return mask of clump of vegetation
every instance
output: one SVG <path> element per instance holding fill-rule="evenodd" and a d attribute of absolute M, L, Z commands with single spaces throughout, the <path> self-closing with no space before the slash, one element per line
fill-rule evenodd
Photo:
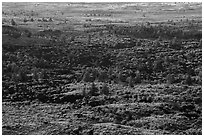
<path fill-rule="evenodd" d="M 192 85 L 193 81 L 190 75 L 187 75 L 186 79 L 185 80 L 185 84 L 190 85 Z"/>
<path fill-rule="evenodd" d="M 198 46 L 201 47 L 202 47 L 202 39 L 200 39 Z"/>
<path fill-rule="evenodd" d="M 139 46 L 137 47 L 141 46 L 141 40 L 139 38 L 136 42 L 136 46 Z"/>
<path fill-rule="evenodd" d="M 117 80 L 119 83 L 124 81 L 124 77 L 122 73 L 122 71 L 119 71 L 117 75 Z"/>
<path fill-rule="evenodd" d="M 28 20 L 26 18 L 25 17 L 23 21 L 24 21 L 25 24 Z"/>
<path fill-rule="evenodd" d="M 28 81 L 27 70 L 25 68 L 21 67 L 22 68 L 18 68 L 20 69 L 16 72 L 12 74 L 12 77 L 13 81 L 18 82 L 24 82 Z"/>
<path fill-rule="evenodd" d="M 109 89 L 106 83 L 103 83 L 102 87 L 100 89 L 100 93 L 105 95 L 109 95 Z"/>
<path fill-rule="evenodd" d="M 161 38 L 157 38 L 159 39 L 155 40 L 153 45 L 156 47 L 160 47 L 161 45 L 159 41 Z"/>
<path fill-rule="evenodd" d="M 38 71 L 40 71 L 36 68 L 35 67 L 32 71 L 34 72 L 32 72 L 33 80 L 38 81 L 39 80 L 39 76 Z"/>
<path fill-rule="evenodd" d="M 172 74 L 168 74 L 166 78 L 167 84 L 173 84 L 175 80 L 174 77 L 174 75 Z"/>
<path fill-rule="evenodd" d="M 32 22 L 34 22 L 34 19 L 32 18 L 29 20 Z"/>
<path fill-rule="evenodd" d="M 134 87 L 134 84 L 132 76 L 128 77 L 126 80 L 128 83 L 129 88 L 130 87 Z"/>
<path fill-rule="evenodd" d="M 102 82 L 104 82 L 108 80 L 108 75 L 106 71 L 102 70 L 99 72 L 98 80 Z"/>
<path fill-rule="evenodd" d="M 86 83 L 82 89 L 82 96 L 85 97 L 87 96 L 86 85 Z"/>
<path fill-rule="evenodd" d="M 97 96 L 98 94 L 99 89 L 97 88 L 94 82 L 92 82 L 89 92 L 89 95 L 92 96 Z"/>
<path fill-rule="evenodd" d="M 17 25 L 15 21 L 12 19 L 11 20 L 11 25 L 13 26 Z"/>
<path fill-rule="evenodd" d="M 170 40 L 169 46 L 172 48 L 176 49 L 180 49 L 182 45 L 182 42 L 181 41 L 176 38 L 178 37 L 174 37 L 172 40 L 171 42 Z"/>
<path fill-rule="evenodd" d="M 134 82 L 135 80 L 135 83 L 141 83 L 141 79 L 140 72 L 141 71 L 137 70 L 135 76 L 136 74 L 135 78 Z"/>
<path fill-rule="evenodd" d="M 82 81 L 87 82 L 91 82 L 90 73 L 91 73 L 89 69 L 87 69 L 84 74 L 82 80 Z"/>

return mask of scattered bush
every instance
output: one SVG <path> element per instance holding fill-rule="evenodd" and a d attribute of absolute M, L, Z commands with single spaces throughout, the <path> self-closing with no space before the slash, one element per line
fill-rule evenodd
<path fill-rule="evenodd" d="M 136 46 L 139 47 L 141 46 L 141 40 L 138 39 L 136 43 Z"/>
<path fill-rule="evenodd" d="M 35 19 L 31 18 L 31 22 L 34 22 L 34 20 Z"/>
<path fill-rule="evenodd" d="M 177 37 L 174 37 L 172 41 L 170 41 L 169 46 L 172 48 L 176 49 L 180 49 L 181 48 L 181 44 L 182 44 L 180 40 L 177 39 Z"/>
<path fill-rule="evenodd" d="M 25 24 L 28 20 L 26 18 L 25 17 L 23 21 L 24 21 Z"/>
<path fill-rule="evenodd" d="M 90 72 L 88 71 L 86 71 L 83 76 L 83 77 L 82 81 L 86 82 L 90 82 L 91 80 L 90 76 Z"/>
<path fill-rule="evenodd" d="M 138 84 L 136 83 L 141 83 L 140 71 L 138 70 L 137 69 L 135 76 L 136 74 L 135 79 L 135 83 Z"/>
<path fill-rule="evenodd" d="M 99 72 L 98 80 L 102 82 L 104 82 L 108 80 L 108 75 L 106 71 L 102 70 Z"/>
<path fill-rule="evenodd" d="M 174 77 L 174 75 L 172 74 L 168 74 L 166 78 L 167 84 L 173 84 L 175 80 Z"/>
<path fill-rule="evenodd" d="M 185 84 L 190 85 L 192 85 L 193 81 L 190 75 L 187 75 L 186 79 L 185 80 Z"/>
<path fill-rule="evenodd" d="M 134 87 L 134 84 L 132 76 L 128 77 L 126 80 L 128 83 L 129 88 L 130 87 Z"/>
<path fill-rule="evenodd" d="M 102 87 L 100 89 L 100 93 L 105 95 L 109 95 L 109 89 L 106 83 L 103 83 Z"/>
<path fill-rule="evenodd" d="M 93 81 L 92 83 L 89 91 L 89 95 L 92 96 L 97 96 L 98 95 L 98 91 L 99 91 L 95 84 L 94 83 Z"/>
<path fill-rule="evenodd" d="M 16 25 L 16 23 L 12 18 L 11 20 L 11 25 L 14 26 Z"/>

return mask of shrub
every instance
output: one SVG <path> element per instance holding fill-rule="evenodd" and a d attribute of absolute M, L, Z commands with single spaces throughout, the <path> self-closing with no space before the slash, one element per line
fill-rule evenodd
<path fill-rule="evenodd" d="M 98 70 L 94 68 L 93 70 L 92 68 L 92 76 L 93 80 L 96 80 L 98 78 L 99 74 Z"/>
<path fill-rule="evenodd" d="M 25 23 L 28 21 L 25 17 L 24 20 Z"/>
<path fill-rule="evenodd" d="M 198 75 L 199 79 L 199 84 L 203 85 L 202 84 L 202 70 L 201 70 Z"/>
<path fill-rule="evenodd" d="M 140 71 L 138 70 L 137 69 L 135 79 L 135 83 L 141 83 Z"/>
<path fill-rule="evenodd" d="M 17 65 L 15 64 L 17 63 L 12 63 L 8 65 L 8 71 L 12 73 L 17 73 L 19 69 Z"/>
<path fill-rule="evenodd" d="M 19 81 L 19 77 L 18 77 L 17 73 L 13 73 L 12 75 L 12 79 L 14 82 L 18 82 Z"/>
<path fill-rule="evenodd" d="M 187 75 L 186 79 L 185 80 L 185 84 L 190 85 L 192 85 L 193 80 L 192 79 L 190 75 Z"/>
<path fill-rule="evenodd" d="M 155 40 L 153 45 L 156 47 L 159 47 L 161 45 L 159 41 L 160 40 Z"/>
<path fill-rule="evenodd" d="M 34 72 L 32 72 L 33 78 L 34 80 L 38 81 L 39 77 L 38 73 L 38 69 L 36 68 L 35 67 L 32 71 Z"/>
<path fill-rule="evenodd" d="M 28 80 L 27 71 L 25 68 L 20 68 L 17 73 L 13 73 L 12 76 L 12 80 L 16 82 L 26 82 Z"/>
<path fill-rule="evenodd" d="M 75 40 L 75 36 L 71 36 L 70 41 L 74 41 Z"/>
<path fill-rule="evenodd" d="M 98 89 L 94 83 L 95 82 L 92 82 L 89 93 L 90 96 L 97 96 L 98 94 Z"/>
<path fill-rule="evenodd" d="M 21 68 L 19 71 L 18 76 L 19 74 L 19 80 L 22 82 L 26 82 L 28 79 L 27 74 L 27 70 L 25 68 Z"/>
<path fill-rule="evenodd" d="M 109 89 L 106 83 L 103 83 L 102 88 L 101 86 L 100 92 L 101 94 L 108 95 L 109 93 Z"/>
<path fill-rule="evenodd" d="M 29 30 L 25 30 L 25 33 L 27 37 L 31 37 L 32 35 L 32 34 Z"/>
<path fill-rule="evenodd" d="M 12 18 L 11 22 L 11 26 L 12 24 L 13 26 L 17 24 L 16 23 Z"/>
<path fill-rule="evenodd" d="M 90 72 L 88 71 L 86 71 L 83 76 L 82 81 L 86 82 L 90 82 L 91 81 L 90 76 Z"/>
<path fill-rule="evenodd" d="M 87 94 L 86 93 L 86 87 L 83 87 L 82 91 L 82 95 L 84 98 Z"/>
<path fill-rule="evenodd" d="M 130 87 L 134 87 L 134 84 L 132 76 L 128 77 L 126 80 L 128 83 L 129 88 Z"/>
<path fill-rule="evenodd" d="M 122 72 L 119 72 L 117 78 L 118 78 L 118 82 L 122 82 L 123 81 L 123 77 Z"/>
<path fill-rule="evenodd" d="M 167 84 L 172 84 L 174 81 L 175 80 L 173 75 L 172 74 L 168 74 L 166 78 Z"/>
<path fill-rule="evenodd" d="M 88 44 L 92 43 L 91 42 L 91 35 L 89 33 L 88 38 Z"/>
<path fill-rule="evenodd" d="M 158 61 L 154 61 L 153 66 L 153 70 L 157 72 L 162 71 L 164 70 L 163 65 L 163 61 L 161 60 L 156 60 Z"/>
<path fill-rule="evenodd" d="M 177 38 L 175 36 L 172 41 L 171 40 L 169 46 L 172 48 L 176 49 L 180 49 L 181 47 L 181 43 L 182 45 L 181 41 L 177 40 Z"/>
<path fill-rule="evenodd" d="M 99 78 L 98 76 L 99 81 L 104 82 L 108 80 L 108 75 L 106 71 L 103 70 L 99 72 Z"/>
<path fill-rule="evenodd" d="M 33 20 L 35 19 L 31 18 L 31 22 L 35 21 Z"/>
<path fill-rule="evenodd" d="M 201 47 L 202 47 L 202 39 L 200 39 L 198 46 Z"/>
<path fill-rule="evenodd" d="M 137 40 L 136 45 L 137 46 L 141 46 L 141 40 Z"/>
<path fill-rule="evenodd" d="M 89 99 L 88 103 L 91 107 L 95 107 L 100 105 L 104 105 L 105 104 L 105 100 L 100 96 L 96 96 L 98 97 L 94 96 L 93 98 L 93 96 Z"/>
<path fill-rule="evenodd" d="M 47 79 L 48 77 L 48 76 L 45 70 L 44 69 L 40 71 L 42 72 L 39 73 L 39 78 L 42 79 Z"/>
<path fill-rule="evenodd" d="M 111 68 L 109 68 L 107 74 L 108 72 L 108 78 L 111 79 L 112 79 L 113 75 L 113 69 Z"/>

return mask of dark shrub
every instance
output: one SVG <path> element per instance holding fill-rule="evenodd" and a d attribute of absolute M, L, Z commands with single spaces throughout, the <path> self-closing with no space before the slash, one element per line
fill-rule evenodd
<path fill-rule="evenodd" d="M 134 84 L 132 76 L 128 77 L 126 80 L 128 83 L 129 88 L 130 87 L 134 87 Z"/>
<path fill-rule="evenodd" d="M 99 81 L 104 82 L 108 80 L 108 75 L 106 71 L 103 70 L 99 72 L 99 76 L 98 79 Z"/>
<path fill-rule="evenodd" d="M 12 18 L 11 22 L 11 26 L 12 24 L 13 26 L 17 24 L 16 23 Z"/>
<path fill-rule="evenodd" d="M 92 83 L 89 91 L 89 95 L 92 96 L 97 96 L 98 95 L 98 91 L 99 91 L 95 84 L 93 83 Z"/>
<path fill-rule="evenodd" d="M 175 79 L 174 78 L 173 74 L 168 74 L 166 78 L 167 84 L 173 84 Z"/>
<path fill-rule="evenodd" d="M 90 76 L 90 72 L 88 71 L 86 71 L 83 76 L 83 77 L 82 81 L 86 82 L 90 82 L 91 80 Z"/>
<path fill-rule="evenodd" d="M 135 83 L 141 83 L 140 71 L 138 70 L 137 69 L 135 79 Z"/>
<path fill-rule="evenodd" d="M 187 75 L 186 79 L 185 80 L 185 84 L 190 85 L 192 85 L 193 81 L 190 75 Z"/>
<path fill-rule="evenodd" d="M 103 83 L 102 88 L 101 86 L 100 92 L 101 94 L 108 95 L 109 93 L 109 89 L 106 83 Z"/>

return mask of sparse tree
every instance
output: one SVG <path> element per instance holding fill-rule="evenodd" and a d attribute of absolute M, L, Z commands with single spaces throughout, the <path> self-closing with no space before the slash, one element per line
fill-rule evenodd
<path fill-rule="evenodd" d="M 11 20 L 11 25 L 15 26 L 16 24 L 16 23 L 12 18 Z"/>
<path fill-rule="evenodd" d="M 112 80 L 114 73 L 113 74 L 113 69 L 111 68 L 109 68 L 107 73 L 108 75 L 108 79 L 111 80 Z"/>
<path fill-rule="evenodd" d="M 108 95 L 109 93 L 109 89 L 106 83 L 103 83 L 102 88 L 101 86 L 100 92 L 101 94 Z"/>
<path fill-rule="evenodd" d="M 104 81 L 108 80 L 108 75 L 106 71 L 102 70 L 99 72 L 99 79 L 98 77 L 99 81 L 105 82 Z"/>
<path fill-rule="evenodd" d="M 128 82 L 128 86 L 130 87 L 134 87 L 134 84 L 132 76 L 131 76 L 129 77 L 128 77 L 126 81 Z"/>
<path fill-rule="evenodd" d="M 34 20 L 35 19 L 31 18 L 31 22 L 34 22 Z"/>
<path fill-rule="evenodd" d="M 197 46 L 202 47 L 202 39 L 200 39 L 199 44 L 199 45 Z"/>
<path fill-rule="evenodd" d="M 88 38 L 88 44 L 92 43 L 91 42 L 91 35 L 89 33 Z"/>
<path fill-rule="evenodd" d="M 12 63 L 8 65 L 8 69 L 13 73 L 17 73 L 19 69 L 17 65 L 15 64 L 17 63 L 12 62 L 14 63 Z"/>
<path fill-rule="evenodd" d="M 38 69 L 36 68 L 35 67 L 32 71 L 34 72 L 32 72 L 33 78 L 33 80 L 38 81 L 39 77 L 38 73 Z"/>
<path fill-rule="evenodd" d="M 25 68 L 21 68 L 18 73 L 19 79 L 19 81 L 24 82 L 26 82 L 28 79 L 27 74 L 27 70 Z"/>
<path fill-rule="evenodd" d="M 25 17 L 23 21 L 24 21 L 25 24 L 28 20 L 26 18 Z"/>
<path fill-rule="evenodd" d="M 87 93 L 86 92 L 86 84 L 85 84 L 82 89 L 82 96 L 86 97 Z"/>
<path fill-rule="evenodd" d="M 121 70 L 118 74 L 117 79 L 118 77 L 118 82 L 122 82 L 123 80 L 123 76 Z"/>
<path fill-rule="evenodd" d="M 135 83 L 141 83 L 141 79 L 140 72 L 138 69 L 135 74 L 136 74 L 135 79 Z"/>
<path fill-rule="evenodd" d="M 172 41 L 170 41 L 169 45 L 171 48 L 178 49 L 181 47 L 182 42 L 181 41 L 176 38 L 178 37 L 174 37 Z"/>
<path fill-rule="evenodd" d="M 173 74 L 168 74 L 166 78 L 167 82 L 167 84 L 171 84 L 174 83 L 175 79 L 174 81 L 174 77 Z"/>
<path fill-rule="evenodd" d="M 83 77 L 82 81 L 86 82 L 90 82 L 90 72 L 86 71 L 83 76 Z"/>
<path fill-rule="evenodd" d="M 40 79 L 47 79 L 48 76 L 46 71 L 44 69 L 40 71 L 39 76 Z"/>
<path fill-rule="evenodd" d="M 54 21 L 53 20 L 50 16 L 49 21 L 50 22 Z"/>
<path fill-rule="evenodd" d="M 193 83 L 191 76 L 189 75 L 188 74 L 185 80 L 185 84 L 190 85 L 192 85 L 192 81 Z"/>
<path fill-rule="evenodd" d="M 141 46 L 141 40 L 137 40 L 136 45 L 136 46 L 140 47 L 138 46 Z"/>
<path fill-rule="evenodd" d="M 98 92 L 98 89 L 94 83 L 95 82 L 92 82 L 89 93 L 90 96 L 96 96 Z"/>
<path fill-rule="evenodd" d="M 75 40 L 75 36 L 71 36 L 70 40 L 71 42 Z"/>
<path fill-rule="evenodd" d="M 158 39 L 154 41 L 154 45 L 155 47 L 159 47 L 160 45 L 159 39 Z"/>

